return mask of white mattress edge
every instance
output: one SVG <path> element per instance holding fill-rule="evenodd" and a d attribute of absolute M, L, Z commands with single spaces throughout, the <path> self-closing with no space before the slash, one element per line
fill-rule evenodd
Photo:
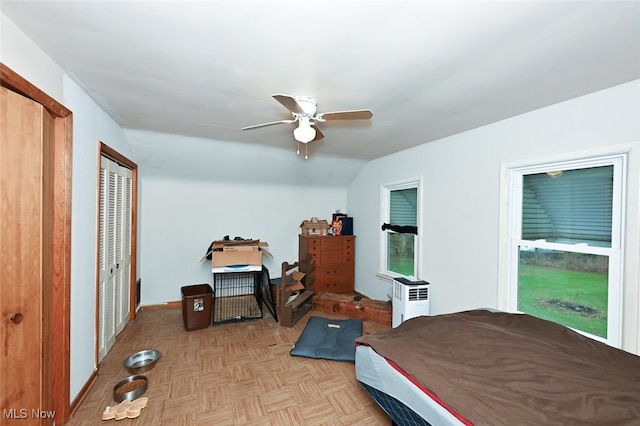
<path fill-rule="evenodd" d="M 427 394 L 416 386 L 407 378 L 388 363 L 386 359 L 375 352 L 371 347 L 364 345 L 356 346 L 355 375 L 358 380 L 393 397 L 406 405 L 432 425 L 445 426 L 459 426 L 465 425 L 446 409 Z"/>

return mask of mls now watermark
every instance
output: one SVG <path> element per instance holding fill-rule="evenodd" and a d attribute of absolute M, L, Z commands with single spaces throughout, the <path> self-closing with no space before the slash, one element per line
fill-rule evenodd
<path fill-rule="evenodd" d="M 19 409 L 17 408 L 12 408 L 8 409 L 3 409 L 3 417 L 6 419 L 51 419 L 55 418 L 56 412 L 52 411 L 37 409 L 33 409 L 29 410 L 24 408 Z"/>

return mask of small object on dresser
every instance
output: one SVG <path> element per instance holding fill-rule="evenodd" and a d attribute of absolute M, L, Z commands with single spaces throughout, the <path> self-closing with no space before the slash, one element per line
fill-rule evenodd
<path fill-rule="evenodd" d="M 305 220 L 300 224 L 301 230 L 301 235 L 318 235 L 323 236 L 327 235 L 327 231 L 329 228 L 329 223 L 325 220 L 321 220 L 313 216 L 310 220 Z"/>
<path fill-rule="evenodd" d="M 332 215 L 332 221 L 331 225 L 332 235 L 338 236 L 343 235 L 343 227 L 342 218 L 346 217 L 346 214 L 342 213 L 338 210 Z"/>
<path fill-rule="evenodd" d="M 353 235 L 353 217 L 348 217 L 346 216 L 339 219 L 341 223 L 341 235 Z"/>
<path fill-rule="evenodd" d="M 342 231 L 342 222 L 339 220 L 334 220 L 332 223 L 332 234 L 335 236 L 340 236 Z"/>

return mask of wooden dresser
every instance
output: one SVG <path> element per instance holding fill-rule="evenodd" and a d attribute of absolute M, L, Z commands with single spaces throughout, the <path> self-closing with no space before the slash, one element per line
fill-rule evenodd
<path fill-rule="evenodd" d="M 311 255 L 311 263 L 315 263 L 315 281 L 312 287 L 315 293 L 323 292 L 340 293 L 354 293 L 354 287 L 355 240 L 355 236 L 327 236 L 299 235 L 299 259 L 306 259 L 307 255 Z"/>

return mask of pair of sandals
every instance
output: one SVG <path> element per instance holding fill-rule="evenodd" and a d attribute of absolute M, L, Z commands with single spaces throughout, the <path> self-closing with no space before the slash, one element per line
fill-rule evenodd
<path fill-rule="evenodd" d="M 130 400 L 125 400 L 115 406 L 107 406 L 102 415 L 102 420 L 112 420 L 110 419 L 121 420 L 127 418 L 136 418 L 140 416 L 141 410 L 147 406 L 148 402 L 148 397 L 142 397 L 132 401 Z"/>

